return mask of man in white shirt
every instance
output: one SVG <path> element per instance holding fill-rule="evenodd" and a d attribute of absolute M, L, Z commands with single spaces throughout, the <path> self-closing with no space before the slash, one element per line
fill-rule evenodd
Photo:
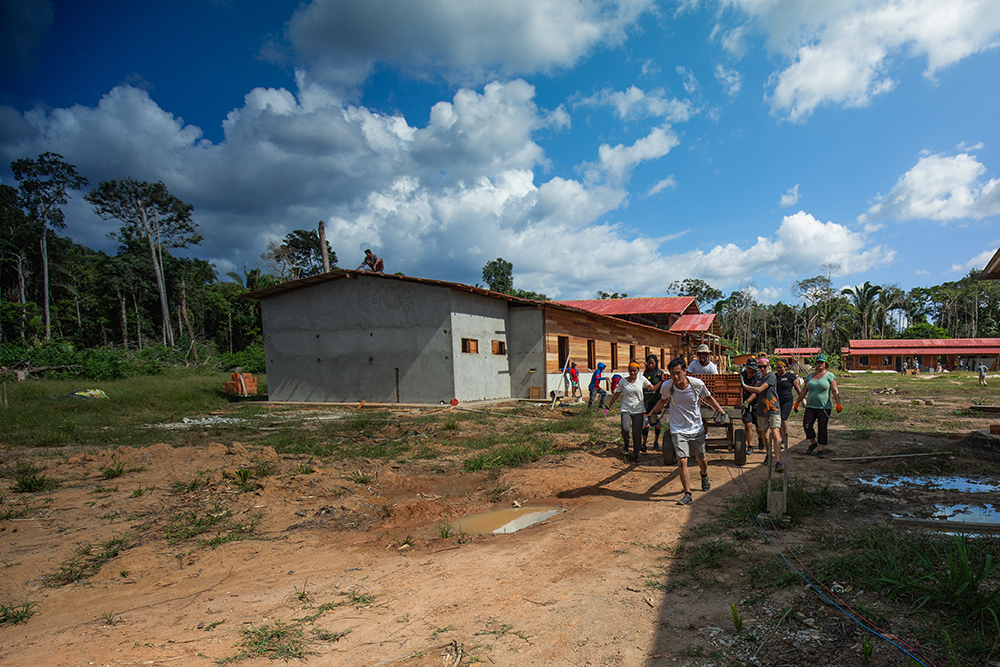
<path fill-rule="evenodd" d="M 687 368 L 687 373 L 698 374 L 718 374 L 718 369 L 715 363 L 709 360 L 711 351 L 707 344 L 701 344 L 697 349 L 696 354 L 696 358 L 691 362 Z"/>
<path fill-rule="evenodd" d="M 692 498 L 688 470 L 688 456 L 693 453 L 697 460 L 701 475 L 701 489 L 706 492 L 711 489 L 708 473 L 705 449 L 706 439 L 705 427 L 701 415 L 700 402 L 705 399 L 715 410 L 717 416 L 723 413 L 722 407 L 708 390 L 704 382 L 697 378 L 687 376 L 683 358 L 677 357 L 668 364 L 669 379 L 663 382 L 660 389 L 661 399 L 646 415 L 655 415 L 669 404 L 670 434 L 677 461 L 680 478 L 684 493 L 678 504 L 685 505 L 692 503 Z"/>

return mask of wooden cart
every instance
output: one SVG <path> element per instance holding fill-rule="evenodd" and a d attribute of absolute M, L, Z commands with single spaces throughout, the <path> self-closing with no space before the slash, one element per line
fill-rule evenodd
<path fill-rule="evenodd" d="M 747 459 L 746 436 L 741 420 L 742 387 L 739 374 L 732 373 L 713 375 L 689 374 L 689 377 L 695 377 L 703 381 L 710 392 L 724 409 L 726 416 L 725 424 L 717 424 L 713 421 L 714 409 L 702 405 L 702 417 L 707 429 L 706 447 L 724 447 L 734 452 L 734 458 L 737 465 L 745 465 Z M 672 446 L 667 445 L 667 435 L 662 451 L 663 463 L 669 467 L 677 464 Z"/>

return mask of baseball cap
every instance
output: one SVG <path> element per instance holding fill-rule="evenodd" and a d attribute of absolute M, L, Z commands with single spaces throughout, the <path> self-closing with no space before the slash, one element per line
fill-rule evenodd
<path fill-rule="evenodd" d="M 815 359 L 816 362 L 821 362 L 828 363 L 828 359 L 826 353 L 822 353 L 817 355 Z"/>

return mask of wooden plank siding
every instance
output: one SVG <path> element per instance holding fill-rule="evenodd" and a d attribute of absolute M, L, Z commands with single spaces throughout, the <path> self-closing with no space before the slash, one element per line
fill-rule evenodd
<path fill-rule="evenodd" d="M 551 308 L 545 308 L 545 319 L 546 373 L 560 373 L 560 365 L 558 339 L 561 335 L 569 338 L 569 347 L 572 351 L 571 360 L 576 362 L 580 371 L 584 372 L 595 369 L 587 367 L 587 344 L 589 340 L 595 341 L 595 367 L 598 362 L 605 362 L 608 371 L 626 369 L 629 361 L 629 346 L 634 344 L 637 361 L 643 362 L 642 355 L 647 347 L 660 358 L 662 349 L 665 362 L 681 354 L 681 336 L 666 331 L 636 325 L 612 318 L 589 316 L 585 313 Z M 612 368 L 612 343 L 618 344 L 617 353 L 618 368 Z"/>

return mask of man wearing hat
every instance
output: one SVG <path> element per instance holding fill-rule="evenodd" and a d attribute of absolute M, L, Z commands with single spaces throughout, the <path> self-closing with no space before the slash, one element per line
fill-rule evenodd
<path fill-rule="evenodd" d="M 715 363 L 709 360 L 711 351 L 707 344 L 701 344 L 696 351 L 696 358 L 692 360 L 687 369 L 687 373 L 698 374 L 718 374 L 718 369 Z"/>
<path fill-rule="evenodd" d="M 741 383 L 743 387 L 742 396 L 743 401 L 741 415 L 741 420 L 744 425 L 747 455 L 752 454 L 756 419 L 754 413 L 754 408 L 749 405 L 750 399 L 755 395 L 747 390 L 747 387 L 753 385 L 757 372 L 757 360 L 753 358 L 749 358 L 745 363 L 740 373 Z M 758 439 L 758 444 L 761 449 L 765 449 L 763 443 Z"/>

